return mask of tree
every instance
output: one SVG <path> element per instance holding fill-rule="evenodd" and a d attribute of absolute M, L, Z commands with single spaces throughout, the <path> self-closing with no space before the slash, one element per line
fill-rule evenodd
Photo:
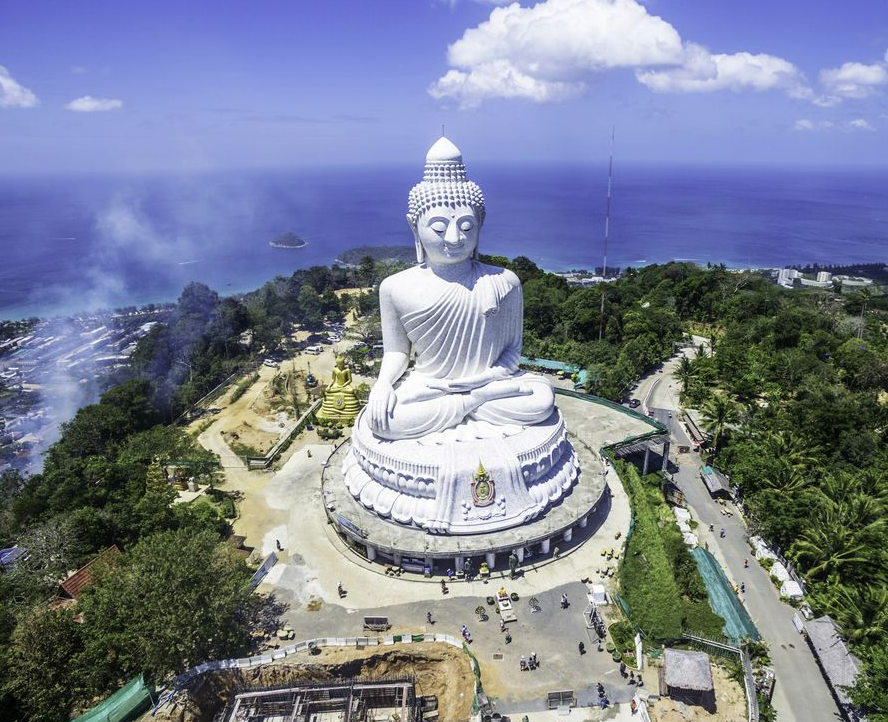
<path fill-rule="evenodd" d="M 870 722 L 888 722 L 888 649 L 883 645 L 877 645 L 868 648 L 864 657 L 864 666 L 856 680 L 855 686 L 850 689 L 850 696 L 854 704 L 860 708 Z"/>
<path fill-rule="evenodd" d="M 215 532 L 186 530 L 160 532 L 144 538 L 113 565 L 97 570 L 95 583 L 87 589 L 80 603 L 84 614 L 87 667 L 94 670 L 93 682 L 97 688 L 110 689 L 131 676 L 143 672 L 158 680 L 210 659 L 222 659 L 237 653 L 248 640 L 248 614 L 251 604 L 246 566 L 230 546 L 219 542 Z"/>
<path fill-rule="evenodd" d="M 159 459 L 156 457 L 149 466 L 146 475 L 146 493 L 154 493 L 166 491 L 169 486 L 166 473 L 160 463 Z"/>
<path fill-rule="evenodd" d="M 310 284 L 306 283 L 300 289 L 298 297 L 299 317 L 304 327 L 311 330 L 317 330 L 323 327 L 324 318 L 321 298 L 317 292 Z"/>
<path fill-rule="evenodd" d="M 3 687 L 30 713 L 30 719 L 52 722 L 68 722 L 74 702 L 82 695 L 83 687 L 81 673 L 76 661 L 83 648 L 82 626 L 74 621 L 72 610 L 65 608 L 53 609 L 40 604 L 22 619 L 13 633 L 5 666 L 6 681 Z"/>
<path fill-rule="evenodd" d="M 740 419 L 740 409 L 736 402 L 723 395 L 717 395 L 708 400 L 700 410 L 703 423 L 703 428 L 713 436 L 713 456 L 717 455 L 723 435 L 728 428 L 739 423 Z"/>
<path fill-rule="evenodd" d="M 888 590 L 883 586 L 864 585 L 863 588 L 854 589 L 843 586 L 834 586 L 816 597 L 820 607 L 825 607 L 841 629 L 843 637 L 854 646 L 863 643 L 870 645 L 882 645 L 888 638 Z"/>
<path fill-rule="evenodd" d="M 681 393 L 682 397 L 687 395 L 691 383 L 697 376 L 697 371 L 691 359 L 684 355 L 681 356 L 678 366 L 675 371 L 674 375 L 681 385 Z"/>
<path fill-rule="evenodd" d="M 375 277 L 375 262 L 371 255 L 366 255 L 361 260 L 358 267 L 358 276 L 363 285 L 368 286 L 374 285 Z"/>

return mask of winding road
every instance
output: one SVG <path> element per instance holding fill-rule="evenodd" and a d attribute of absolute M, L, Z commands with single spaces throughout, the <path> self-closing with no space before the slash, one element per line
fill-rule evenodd
<path fill-rule="evenodd" d="M 678 417 L 679 404 L 679 384 L 673 376 L 681 356 L 676 356 L 664 362 L 662 369 L 643 378 L 632 395 L 640 400 L 647 398 L 648 407 L 658 419 L 670 429 L 672 453 L 671 459 L 679 468 L 673 477 L 684 493 L 687 504 L 700 524 L 696 531 L 701 544 L 706 544 L 725 569 L 727 576 L 736 584 L 745 583 L 745 592 L 741 598 L 763 638 L 769 643 L 776 681 L 772 703 L 781 722 L 826 722 L 841 719 L 835 701 L 804 637 L 798 633 L 792 621 L 795 610 L 782 602 L 766 571 L 756 562 L 746 541 L 747 530 L 742 516 L 731 503 L 727 507 L 735 512 L 730 516 L 723 514 L 723 507 L 711 498 L 699 477 L 699 469 L 703 462 L 696 453 L 676 454 L 677 446 L 692 445 Z M 713 524 L 716 530 L 725 529 L 725 537 L 721 538 L 718 531 L 709 533 L 709 524 Z M 681 352 L 693 358 L 697 350 L 692 347 Z M 701 337 L 693 337 L 696 345 L 706 341 Z M 743 566 L 747 557 L 750 561 L 749 568 Z"/>

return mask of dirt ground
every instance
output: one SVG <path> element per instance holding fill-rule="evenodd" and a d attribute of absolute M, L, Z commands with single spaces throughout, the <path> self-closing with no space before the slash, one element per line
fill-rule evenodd
<path fill-rule="evenodd" d="M 156 717 L 142 716 L 142 722 L 157 720 L 164 722 L 210 722 L 226 703 L 233 689 L 252 688 L 338 679 L 359 678 L 369 679 L 410 675 L 415 679 L 416 695 L 437 695 L 440 719 L 450 722 L 461 722 L 470 718 L 474 681 L 468 659 L 460 650 L 445 644 L 424 644 L 408 650 L 374 647 L 361 650 L 343 647 L 322 648 L 319 654 L 311 657 L 301 653 L 270 665 L 246 670 L 230 670 L 204 675 L 192 684 L 187 695 L 158 713 Z"/>
<path fill-rule="evenodd" d="M 689 705 L 663 697 L 649 707 L 650 718 L 655 722 L 743 722 L 747 719 L 745 694 L 742 686 L 729 677 L 726 668 L 712 665 L 713 680 L 716 696 L 716 712 L 712 715 L 701 707 Z"/>

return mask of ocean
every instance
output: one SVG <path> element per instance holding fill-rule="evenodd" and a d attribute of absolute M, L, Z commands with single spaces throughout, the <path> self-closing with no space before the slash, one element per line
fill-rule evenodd
<path fill-rule="evenodd" d="M 67 314 L 87 310 L 174 300 L 188 281 L 203 281 L 223 295 L 250 290 L 277 275 L 289 275 L 297 268 L 331 263 L 343 250 L 362 245 L 409 245 L 413 241 L 405 220 L 407 191 L 421 178 L 422 166 L 408 167 L 372 167 L 279 171 L 223 172 L 189 176 L 109 176 L 0 178 L 0 319 Z M 727 264 L 733 268 L 772 267 L 801 263 L 888 262 L 888 171 L 630 166 L 614 170 L 608 265 L 624 267 L 678 260 Z M 524 254 L 549 271 L 596 267 L 602 260 L 607 175 L 605 166 L 492 166 L 469 164 L 469 175 L 483 187 L 488 213 L 481 237 L 482 252 L 512 257 Z M 270 248 L 269 240 L 288 230 L 309 241 L 303 249 Z"/>

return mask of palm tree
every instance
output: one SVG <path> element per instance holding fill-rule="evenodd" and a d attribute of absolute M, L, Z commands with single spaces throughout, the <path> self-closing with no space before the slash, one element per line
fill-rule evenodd
<path fill-rule="evenodd" d="M 681 397 L 684 398 L 688 391 L 690 385 L 697 375 L 697 370 L 691 359 L 686 356 L 682 356 L 674 373 L 674 377 L 678 380 L 681 385 Z"/>
<path fill-rule="evenodd" d="M 811 469 L 816 467 L 819 462 L 820 447 L 808 447 L 800 436 L 794 435 L 784 430 L 777 432 L 768 432 L 763 439 L 764 446 L 773 458 L 786 460 L 793 468 L 804 469 Z"/>
<path fill-rule="evenodd" d="M 859 339 L 863 338 L 865 323 L 864 317 L 872 295 L 871 289 L 867 287 L 863 287 L 857 291 L 855 295 L 861 303 L 861 309 L 857 334 L 857 338 Z"/>
<path fill-rule="evenodd" d="M 772 476 L 766 476 L 761 479 L 761 487 L 789 494 L 793 494 L 798 492 L 808 486 L 811 482 L 809 475 L 803 469 L 793 465 L 787 459 L 778 457 L 776 470 Z"/>
<path fill-rule="evenodd" d="M 881 547 L 877 542 L 884 534 L 886 523 L 884 516 L 878 512 L 878 505 L 866 501 L 862 494 L 851 503 L 841 502 L 828 505 L 824 512 L 800 536 L 790 549 L 790 555 L 806 568 L 808 576 L 815 580 L 831 578 L 847 581 L 875 571 L 880 578 L 884 576 L 877 561 L 882 553 Z"/>
<path fill-rule="evenodd" d="M 711 434 L 713 438 L 713 448 L 712 457 L 718 453 L 720 442 L 725 432 L 729 427 L 737 425 L 740 420 L 740 411 L 738 403 L 723 395 L 715 395 L 704 404 L 700 411 L 704 430 Z"/>
<path fill-rule="evenodd" d="M 828 587 L 826 592 L 815 596 L 819 606 L 825 607 L 840 627 L 846 640 L 853 643 L 879 644 L 888 639 L 888 588 L 871 584 L 866 584 L 855 589 L 842 586 Z"/>

